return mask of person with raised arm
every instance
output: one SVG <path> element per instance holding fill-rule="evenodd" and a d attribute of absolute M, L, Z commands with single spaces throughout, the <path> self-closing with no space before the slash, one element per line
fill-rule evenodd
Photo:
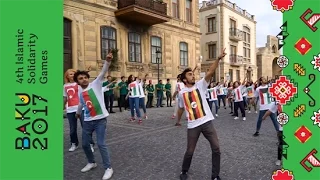
<path fill-rule="evenodd" d="M 180 178 L 182 180 L 186 180 L 188 177 L 188 173 L 191 163 L 195 148 L 199 137 L 202 132 L 203 136 L 209 141 L 211 147 L 212 157 L 212 180 L 221 180 L 219 176 L 220 170 L 220 151 L 218 139 L 216 131 L 213 125 L 214 116 L 213 115 L 206 100 L 207 88 L 211 80 L 220 61 L 226 54 L 224 49 L 222 53 L 215 62 L 214 61 L 209 70 L 204 78 L 197 82 L 195 82 L 195 76 L 194 72 L 190 67 L 184 70 L 181 75 L 181 79 L 185 86 L 179 93 L 179 99 L 178 120 L 180 120 L 185 110 L 188 121 L 187 129 L 188 127 L 187 136 L 187 149 L 184 156 Z"/>
<path fill-rule="evenodd" d="M 84 108 L 84 117 L 82 139 L 82 146 L 86 156 L 88 163 L 80 172 L 85 172 L 89 171 L 97 166 L 93 153 L 90 148 L 90 143 L 91 135 L 95 130 L 97 139 L 97 143 L 102 159 L 103 164 L 105 171 L 102 179 L 107 180 L 111 178 L 113 173 L 113 169 L 112 169 L 108 150 L 105 139 L 106 133 L 107 118 L 109 114 L 105 107 L 104 100 L 104 95 L 102 87 L 104 77 L 108 70 L 111 63 L 113 57 L 110 51 L 106 58 L 106 60 L 99 75 L 97 77 L 93 82 L 89 83 L 89 76 L 88 72 L 84 71 L 77 71 L 74 76 L 74 81 L 80 85 L 82 89 L 79 93 L 79 97 L 80 101 L 76 115 L 77 119 L 81 117 L 82 108 Z"/>
<path fill-rule="evenodd" d="M 246 82 L 246 77 L 241 84 L 239 81 L 235 81 L 233 85 L 234 92 L 234 113 L 235 117 L 234 120 L 239 119 L 238 114 L 238 110 L 240 107 L 240 109 L 242 116 L 244 122 L 246 119 L 245 110 L 243 100 L 244 102 L 242 90 L 243 89 Z"/>

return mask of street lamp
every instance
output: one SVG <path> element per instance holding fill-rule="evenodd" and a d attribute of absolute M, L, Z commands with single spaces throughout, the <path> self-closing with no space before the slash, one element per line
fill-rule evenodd
<path fill-rule="evenodd" d="M 157 48 L 156 53 L 156 58 L 158 66 L 158 84 L 160 80 L 160 63 L 161 53 L 160 48 Z"/>
<path fill-rule="evenodd" d="M 249 65 L 248 70 L 248 74 L 249 72 L 248 77 L 249 75 L 248 80 L 251 81 L 251 73 L 252 75 L 251 71 L 252 73 L 252 69 Z"/>

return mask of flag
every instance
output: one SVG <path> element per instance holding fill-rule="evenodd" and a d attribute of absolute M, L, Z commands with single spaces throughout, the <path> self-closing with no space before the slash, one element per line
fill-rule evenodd
<path fill-rule="evenodd" d="M 217 97 L 216 90 L 214 89 L 210 89 L 208 90 L 209 92 L 209 98 L 212 99 L 217 99 Z"/>
<path fill-rule="evenodd" d="M 136 82 L 132 82 L 132 84 L 131 82 L 129 86 L 131 90 L 131 95 L 134 96 L 139 96 L 140 94 L 140 90 L 138 84 Z"/>
<path fill-rule="evenodd" d="M 78 85 L 73 85 L 75 86 L 66 86 L 65 89 L 66 92 L 68 97 L 67 98 L 67 105 L 68 107 L 77 106 L 79 104 L 78 89 Z"/>
<path fill-rule="evenodd" d="M 189 120 L 195 120 L 203 117 L 206 115 L 205 111 L 203 107 L 202 100 L 199 89 L 196 89 L 190 92 L 187 92 L 183 93 L 183 95 L 185 107 L 189 115 Z"/>
<path fill-rule="evenodd" d="M 87 107 L 89 111 L 90 117 L 94 117 L 98 115 L 101 115 L 103 112 L 99 102 L 93 89 L 89 89 L 89 90 L 82 93 L 85 104 Z"/>
<path fill-rule="evenodd" d="M 253 88 L 252 87 L 248 87 L 247 89 L 248 97 L 253 97 L 254 96 L 253 92 Z"/>
<path fill-rule="evenodd" d="M 261 105 L 268 104 L 272 103 L 271 102 L 270 96 L 268 90 L 268 88 L 261 88 L 263 89 L 259 89 L 259 98 Z"/>

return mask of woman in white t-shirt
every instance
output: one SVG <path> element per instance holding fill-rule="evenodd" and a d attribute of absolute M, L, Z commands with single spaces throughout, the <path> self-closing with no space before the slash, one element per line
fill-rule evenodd
<path fill-rule="evenodd" d="M 254 93 L 255 87 L 253 83 L 254 82 L 249 82 L 246 84 L 247 94 L 247 99 L 248 109 L 248 113 L 251 113 L 251 110 L 252 106 L 255 112 L 256 114 L 257 112 L 257 107 L 255 102 L 251 100 L 253 99 L 251 98 L 254 98 Z"/>
<path fill-rule="evenodd" d="M 219 107 L 218 102 L 217 89 L 218 88 L 213 85 L 216 84 L 212 82 L 212 84 L 211 82 L 208 88 L 209 102 L 210 109 L 212 112 L 212 107 L 214 103 L 215 105 L 215 116 L 218 117 L 218 111 Z"/>
<path fill-rule="evenodd" d="M 238 114 L 238 110 L 240 107 L 240 109 L 242 116 L 244 122 L 246 119 L 244 104 L 244 102 L 242 90 L 244 87 L 245 82 L 246 84 L 246 77 L 242 83 L 242 84 L 238 81 L 234 82 L 233 86 L 234 92 L 233 91 L 234 95 L 234 115 L 237 116 L 233 119 L 239 119 Z"/>
<path fill-rule="evenodd" d="M 129 102 L 131 114 L 131 117 L 130 122 L 134 122 L 135 120 L 135 116 L 134 111 L 136 111 L 137 118 L 139 119 L 138 122 L 140 125 L 142 122 L 142 120 L 140 110 L 140 106 L 139 108 L 140 102 L 141 90 L 137 81 L 134 81 L 134 76 L 132 75 L 131 74 L 128 78 L 128 90 L 129 90 L 128 94 L 126 98 L 129 98 Z"/>

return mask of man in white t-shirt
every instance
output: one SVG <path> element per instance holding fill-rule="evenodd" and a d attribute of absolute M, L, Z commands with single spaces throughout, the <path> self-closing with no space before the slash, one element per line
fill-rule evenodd
<path fill-rule="evenodd" d="M 268 83 L 266 79 L 262 77 L 261 80 L 261 85 L 254 91 L 255 97 L 251 100 L 254 102 L 256 98 L 259 98 L 259 105 L 260 110 L 259 111 L 256 129 L 256 131 L 253 136 L 257 137 L 258 135 L 259 137 L 259 133 L 261 126 L 263 118 L 263 117 L 267 111 L 271 109 L 274 103 L 270 94 L 269 93 L 269 88 Z M 279 131 L 279 125 L 277 121 L 277 118 L 275 113 L 272 113 L 269 115 L 277 132 Z"/>
<path fill-rule="evenodd" d="M 221 180 L 219 176 L 220 170 L 220 151 L 218 139 L 217 134 L 213 125 L 213 121 L 214 117 L 210 108 L 206 100 L 207 87 L 208 87 L 210 81 L 214 74 L 219 62 L 226 54 L 224 49 L 222 54 L 219 57 L 212 65 L 204 78 L 199 81 L 195 84 L 195 76 L 193 71 L 189 68 L 183 71 L 181 75 L 181 79 L 185 86 L 179 93 L 179 101 L 178 120 L 180 120 L 183 112 L 185 111 L 188 119 L 187 144 L 187 149 L 184 158 L 182 167 L 182 171 L 180 175 L 180 180 L 186 180 L 188 177 L 187 173 L 190 167 L 194 151 L 199 137 L 202 132 L 205 138 L 209 141 L 211 147 L 212 155 L 212 180 Z"/>
<path fill-rule="evenodd" d="M 102 179 L 105 180 L 110 179 L 113 173 L 113 170 L 111 166 L 109 154 L 106 143 L 105 137 L 106 133 L 106 129 L 107 117 L 109 114 L 105 107 L 104 100 L 104 96 L 102 86 L 104 77 L 107 72 L 113 57 L 111 51 L 107 56 L 106 60 L 100 73 L 97 77 L 93 82 L 89 83 L 89 74 L 83 71 L 79 71 L 74 74 L 75 80 L 82 88 L 79 92 L 79 96 L 80 102 L 76 116 L 79 118 L 81 115 L 82 108 L 84 108 L 84 118 L 82 136 L 82 146 L 88 161 L 88 163 L 80 172 L 85 172 L 89 171 L 97 166 L 93 153 L 90 148 L 90 144 L 91 134 L 96 130 L 97 142 L 100 151 L 105 172 Z"/>
<path fill-rule="evenodd" d="M 178 108 L 179 108 L 178 105 L 179 98 L 178 95 L 182 88 L 183 90 L 184 86 L 184 83 L 182 83 L 180 77 L 181 79 L 181 75 L 180 73 L 177 77 L 177 82 L 174 94 L 173 95 L 173 100 L 175 100 L 175 103 L 174 112 L 172 116 L 172 119 L 175 119 L 177 114 Z M 176 126 L 180 126 L 181 125 L 179 121 L 178 123 L 177 121 Z"/>

